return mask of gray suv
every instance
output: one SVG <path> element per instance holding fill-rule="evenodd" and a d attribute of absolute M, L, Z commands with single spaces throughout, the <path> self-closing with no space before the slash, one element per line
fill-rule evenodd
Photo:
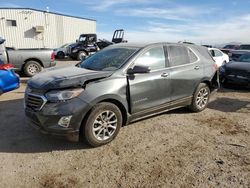
<path fill-rule="evenodd" d="M 28 81 L 28 85 L 25 94 L 25 109 L 26 115 L 32 125 L 45 133 L 65 137 L 69 140 L 73 141 L 84 140 L 92 146 L 96 147 L 107 143 L 114 139 L 122 126 L 134 121 L 170 110 L 185 106 L 189 107 L 192 111 L 197 112 L 204 110 L 207 106 L 209 101 L 210 93 L 218 88 L 218 79 L 214 61 L 205 47 L 188 44 L 156 43 L 152 44 L 131 44 L 127 43 L 110 46 L 81 62 L 75 66 L 55 69 L 36 75 Z"/>

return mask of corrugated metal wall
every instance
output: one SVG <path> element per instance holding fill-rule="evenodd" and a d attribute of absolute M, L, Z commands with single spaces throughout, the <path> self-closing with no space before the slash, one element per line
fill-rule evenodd
<path fill-rule="evenodd" d="M 71 17 L 33 10 L 25 9 L 0 9 L 0 36 L 6 39 L 6 46 L 20 48 L 44 48 L 42 47 L 52 48 L 61 46 L 63 44 L 73 42 L 78 38 L 80 34 L 85 33 L 96 33 L 96 21 Z M 44 26 L 44 32 L 40 33 L 35 32 L 34 26 Z M 7 20 L 16 20 L 17 26 L 7 26 Z"/>

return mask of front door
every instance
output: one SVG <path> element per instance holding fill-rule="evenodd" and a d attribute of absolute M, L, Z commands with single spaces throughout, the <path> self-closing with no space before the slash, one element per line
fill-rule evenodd
<path fill-rule="evenodd" d="M 170 76 L 171 76 L 169 71 L 166 67 L 166 60 L 164 51 L 163 46 L 159 45 L 149 48 L 145 49 L 136 59 L 133 65 L 140 65 L 149 66 L 151 70 L 149 73 L 141 74 L 136 74 L 128 77 L 129 86 L 130 94 L 130 100 L 131 110 L 132 114 L 155 107 L 160 106 L 158 105 L 164 104 L 170 101 L 170 91 L 169 87 L 170 81 Z"/>

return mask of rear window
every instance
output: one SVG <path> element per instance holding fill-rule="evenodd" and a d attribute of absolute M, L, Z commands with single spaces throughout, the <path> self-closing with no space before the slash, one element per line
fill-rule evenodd
<path fill-rule="evenodd" d="M 250 45 L 241 45 L 239 49 L 242 50 L 250 50 Z"/>
<path fill-rule="evenodd" d="M 188 51 L 186 47 L 182 46 L 168 46 L 168 53 L 170 66 L 177 66 L 186 64 L 190 63 Z"/>

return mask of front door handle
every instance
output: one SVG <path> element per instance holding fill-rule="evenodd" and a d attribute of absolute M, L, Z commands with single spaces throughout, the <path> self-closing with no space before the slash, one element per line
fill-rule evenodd
<path fill-rule="evenodd" d="M 163 77 L 168 77 L 169 75 L 169 73 L 164 73 L 160 76 Z"/>
<path fill-rule="evenodd" d="M 194 66 L 196 67 L 193 69 L 198 70 L 201 68 L 199 66 Z"/>

